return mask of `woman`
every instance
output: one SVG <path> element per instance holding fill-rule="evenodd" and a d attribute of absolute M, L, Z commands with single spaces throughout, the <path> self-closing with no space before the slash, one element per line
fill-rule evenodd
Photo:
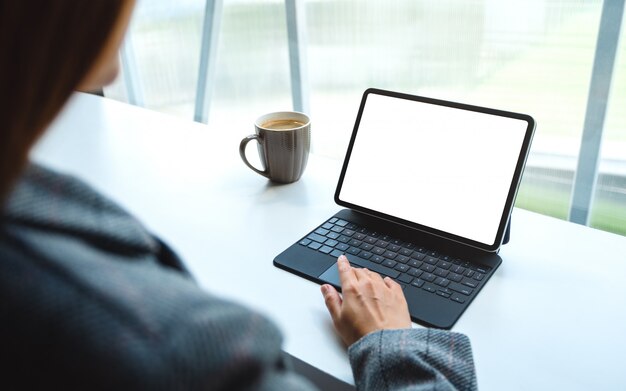
<path fill-rule="evenodd" d="M 196 286 L 175 254 L 127 213 L 80 181 L 27 162 L 29 150 L 66 102 L 74 89 L 97 89 L 113 80 L 117 72 L 117 55 L 135 0 L 59 0 L 42 2 L 31 0 L 0 0 L 0 122 L 0 194 L 3 212 L 0 222 L 0 302 L 3 374 L 1 382 L 20 388 L 157 389 L 311 389 L 313 385 L 289 371 L 280 349 L 282 339 L 276 327 L 261 315 L 204 292 Z M 399 285 L 368 270 L 351 268 L 344 256 L 337 261 L 344 290 L 342 298 L 332 286 L 322 285 L 322 293 L 337 331 L 348 347 L 357 389 L 476 389 L 476 384 L 469 340 L 460 334 L 441 331 L 412 329 L 406 303 Z"/>

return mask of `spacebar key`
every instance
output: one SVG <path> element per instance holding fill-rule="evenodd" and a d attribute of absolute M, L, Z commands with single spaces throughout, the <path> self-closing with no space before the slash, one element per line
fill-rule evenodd
<path fill-rule="evenodd" d="M 388 268 L 367 260 L 366 260 L 353 256 L 348 257 L 349 261 L 353 264 L 376 272 L 393 278 L 397 278 L 401 273 L 393 269 Z"/>

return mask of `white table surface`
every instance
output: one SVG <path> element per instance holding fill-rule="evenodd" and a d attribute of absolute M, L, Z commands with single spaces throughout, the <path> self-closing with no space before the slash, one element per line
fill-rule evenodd
<path fill-rule="evenodd" d="M 238 155 L 239 140 L 247 135 L 239 130 L 217 132 L 204 125 L 90 95 L 77 94 L 33 151 L 33 159 L 56 169 L 75 174 L 128 209 L 179 252 L 204 288 L 262 311 L 274 320 L 285 333 L 285 351 L 344 381 L 354 383 L 345 350 L 335 336 L 318 285 L 272 266 L 274 256 L 340 209 L 332 200 L 341 162 L 313 155 L 301 180 L 291 185 L 273 185 L 244 166 Z M 472 340 L 480 390 L 626 390 L 626 301 L 626 241 L 623 237 L 518 209 L 513 210 L 512 240 L 499 252 L 504 262 L 452 330 L 467 334 Z"/>

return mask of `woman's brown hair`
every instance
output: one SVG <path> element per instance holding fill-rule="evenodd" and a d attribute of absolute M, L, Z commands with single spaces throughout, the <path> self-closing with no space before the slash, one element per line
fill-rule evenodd
<path fill-rule="evenodd" d="M 53 0 L 45 1 L 23 0 L 0 0 L 0 204 L 4 200 L 27 162 L 29 150 L 53 119 L 95 63 L 110 36 L 123 9 L 124 0 Z"/>

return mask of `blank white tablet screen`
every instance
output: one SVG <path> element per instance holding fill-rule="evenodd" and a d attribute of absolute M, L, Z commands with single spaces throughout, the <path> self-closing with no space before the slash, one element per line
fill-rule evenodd
<path fill-rule="evenodd" d="M 370 93 L 368 95 L 339 197 L 342 201 L 383 213 L 488 245 L 493 245 L 528 125 L 527 121 Z"/>

